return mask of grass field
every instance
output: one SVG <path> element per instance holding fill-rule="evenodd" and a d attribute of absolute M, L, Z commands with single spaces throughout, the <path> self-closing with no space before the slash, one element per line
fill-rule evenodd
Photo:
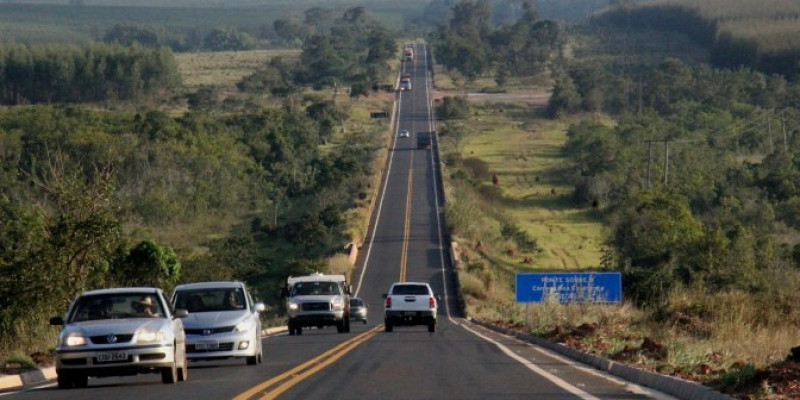
<path fill-rule="evenodd" d="M 470 131 L 463 146 L 462 157 L 480 159 L 487 163 L 490 173 L 498 176 L 502 197 L 491 202 L 491 207 L 533 236 L 544 251 L 535 256 L 532 264 L 519 264 L 520 260 L 505 254 L 500 259 L 512 269 L 559 270 L 577 270 L 595 268 L 599 264 L 603 242 L 603 221 L 595 217 L 591 209 L 576 208 L 571 201 L 573 188 L 561 171 L 566 158 L 560 151 L 566 140 L 567 122 L 536 118 L 534 110 L 546 101 L 547 93 L 540 90 L 511 90 L 500 94 L 473 94 L 468 96 L 473 105 L 474 113 L 469 122 Z M 492 186 L 492 180 L 488 179 L 481 185 Z M 443 151 L 449 151 L 445 137 Z"/>
<path fill-rule="evenodd" d="M 542 120 L 527 121 L 521 126 L 513 120 L 513 112 L 497 113 L 497 106 L 486 106 L 478 114 L 480 132 L 467 141 L 464 152 L 471 157 L 477 157 L 487 162 L 491 171 L 498 175 L 503 197 L 500 207 L 515 223 L 533 236 L 544 250 L 534 260 L 531 269 L 558 270 L 576 270 L 598 267 L 602 245 L 602 222 L 592 215 L 592 210 L 577 208 L 571 202 L 573 189 L 559 170 L 566 159 L 560 150 L 566 140 L 565 123 Z"/>
<path fill-rule="evenodd" d="M 230 89 L 234 89 L 236 84 L 246 76 L 254 72 L 275 57 L 295 58 L 299 56 L 299 51 L 293 50 L 253 50 L 248 51 L 201 52 L 195 53 L 180 53 L 175 55 L 183 80 L 184 86 L 188 89 L 195 89 L 203 86 Z"/>

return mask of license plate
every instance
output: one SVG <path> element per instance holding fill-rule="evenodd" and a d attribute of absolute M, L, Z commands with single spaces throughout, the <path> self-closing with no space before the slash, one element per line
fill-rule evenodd
<path fill-rule="evenodd" d="M 219 348 L 219 344 L 216 342 L 203 342 L 201 343 L 196 343 L 195 345 L 195 349 L 198 350 L 215 350 Z"/>
<path fill-rule="evenodd" d="M 417 314 L 416 312 L 408 311 L 403 314 L 406 316 L 416 316 Z"/>
<path fill-rule="evenodd" d="M 104 353 L 97 354 L 97 361 L 101 363 L 109 362 L 124 361 L 128 360 L 128 354 L 125 352 L 108 352 Z"/>

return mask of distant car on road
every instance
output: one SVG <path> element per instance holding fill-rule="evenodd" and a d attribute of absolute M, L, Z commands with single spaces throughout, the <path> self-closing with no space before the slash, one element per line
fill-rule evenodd
<path fill-rule="evenodd" d="M 360 298 L 354 297 L 350 299 L 350 316 L 351 320 L 357 321 L 361 321 L 365 324 L 367 324 L 367 320 L 368 308 L 367 304 Z"/>
<path fill-rule="evenodd" d="M 56 347 L 56 370 L 58 387 L 62 389 L 87 387 L 89 376 L 96 377 L 134 375 L 142 373 L 160 373 L 163 383 L 171 383 L 188 380 L 188 367 L 182 318 L 188 315 L 185 309 L 174 310 L 161 290 L 156 288 L 118 288 L 88 291 L 82 294 L 73 302 L 65 317 L 54 317 L 49 320 L 51 325 L 63 326 Z"/>
<path fill-rule="evenodd" d="M 248 366 L 262 363 L 263 353 L 261 338 L 261 321 L 259 315 L 266 307 L 262 302 L 254 302 L 245 285 L 241 282 L 220 281 L 185 284 L 177 286 L 173 292 L 172 300 L 176 307 L 186 309 L 189 314 L 184 320 L 187 343 L 187 352 L 189 360 L 208 360 L 238 357 L 245 358 Z"/>
<path fill-rule="evenodd" d="M 409 138 L 410 136 L 410 132 L 407 130 L 400 130 L 399 135 L 400 138 Z"/>
<path fill-rule="evenodd" d="M 421 149 L 430 149 L 432 140 L 431 137 L 431 133 L 429 132 L 418 132 L 417 134 L 417 138 L 418 148 Z"/>
<path fill-rule="evenodd" d="M 392 332 L 394 327 L 400 325 L 427 325 L 429 333 L 436 331 L 438 303 L 437 299 L 428 283 L 420 282 L 398 282 L 392 284 L 387 294 L 382 295 L 385 300 L 384 318 L 385 332 Z"/>

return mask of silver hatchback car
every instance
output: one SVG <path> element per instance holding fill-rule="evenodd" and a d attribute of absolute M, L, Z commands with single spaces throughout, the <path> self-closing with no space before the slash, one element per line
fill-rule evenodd
<path fill-rule="evenodd" d="M 356 321 L 361 321 L 365 324 L 367 324 L 368 305 L 361 299 L 357 297 L 350 298 L 350 319 Z"/>
<path fill-rule="evenodd" d="M 160 373 L 163 383 L 171 383 L 188 380 L 188 367 L 186 355 L 184 327 L 181 318 L 187 316 L 186 310 L 174 310 L 160 289 L 154 288 L 119 288 L 89 291 L 82 294 L 73 302 L 65 317 L 50 318 L 50 325 L 63 326 L 56 347 L 56 367 L 58 387 L 64 389 L 75 387 L 87 387 L 89 376 L 96 377 L 131 375 L 142 373 Z"/>
<path fill-rule="evenodd" d="M 255 365 L 262 362 L 263 354 L 261 339 L 261 321 L 259 315 L 267 307 L 261 302 L 254 303 L 244 283 L 232 281 L 221 281 L 219 282 L 206 282 L 178 285 L 173 292 L 172 301 L 180 308 L 185 308 L 189 314 L 184 320 L 187 340 L 187 352 L 189 360 L 208 360 L 238 357 L 245 358 L 248 365 Z"/>

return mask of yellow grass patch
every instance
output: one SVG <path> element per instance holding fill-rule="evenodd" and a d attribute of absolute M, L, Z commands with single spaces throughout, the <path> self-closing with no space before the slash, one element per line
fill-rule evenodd
<path fill-rule="evenodd" d="M 599 263 L 603 244 L 603 222 L 590 216 L 590 210 L 576 207 L 571 203 L 573 188 L 566 177 L 557 172 L 567 159 L 560 151 L 566 140 L 567 123 L 544 120 L 531 120 L 521 123 L 515 116 L 519 117 L 520 112 L 501 105 L 491 105 L 479 112 L 473 125 L 479 131 L 469 138 L 464 149 L 464 157 L 476 157 L 488 163 L 491 174 L 497 174 L 503 197 L 501 202 L 494 204 L 513 221 L 537 240 L 544 251 L 534 257 L 532 265 L 522 264 L 511 256 L 507 261 L 512 264 L 519 264 L 521 269 L 576 270 L 596 267 Z"/>
<path fill-rule="evenodd" d="M 179 53 L 175 55 L 185 86 L 190 89 L 196 89 L 204 86 L 219 87 L 231 89 L 246 76 L 261 68 L 273 58 L 278 57 L 296 58 L 299 54 L 299 50 L 251 50 L 245 51 L 200 52 L 194 53 Z"/>

